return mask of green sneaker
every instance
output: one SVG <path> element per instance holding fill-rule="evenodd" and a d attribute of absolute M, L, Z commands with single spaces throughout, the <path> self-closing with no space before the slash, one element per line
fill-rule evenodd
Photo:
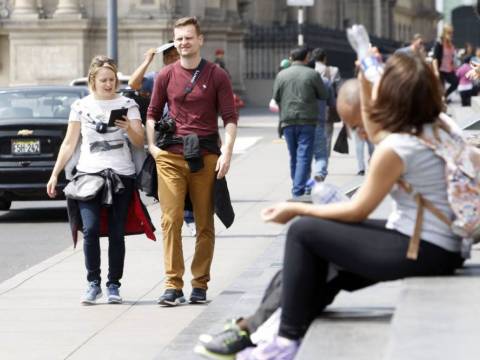
<path fill-rule="evenodd" d="M 212 335 L 204 334 L 199 337 L 199 342 L 194 349 L 194 352 L 208 358 L 226 360 L 235 359 L 235 354 L 246 348 L 255 345 L 250 341 L 250 336 L 248 332 L 240 329 L 236 323 L 236 320 L 231 320 L 226 325 L 224 330 L 218 334 Z"/>

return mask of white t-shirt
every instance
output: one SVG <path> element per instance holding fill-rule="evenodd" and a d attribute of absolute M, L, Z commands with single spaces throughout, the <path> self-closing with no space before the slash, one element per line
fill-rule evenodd
<path fill-rule="evenodd" d="M 378 146 L 391 148 L 402 159 L 405 168 L 402 178 L 413 187 L 413 190 L 432 202 L 440 211 L 453 220 L 454 216 L 447 199 L 447 187 L 445 175 L 445 162 L 431 150 L 421 143 L 416 136 L 400 133 L 389 134 Z M 410 237 L 414 232 L 417 212 L 417 206 L 412 194 L 407 193 L 396 184 L 390 193 L 393 200 L 393 208 L 386 225 L 390 229 L 394 229 Z M 450 227 L 441 221 L 427 209 L 424 209 L 424 218 L 420 238 L 452 252 L 460 252 L 461 246 L 461 239 L 451 231 Z M 425 125 L 424 130 L 427 134 L 432 132 L 432 125 Z"/>
<path fill-rule="evenodd" d="M 99 122 L 108 123 L 111 110 L 124 107 L 128 108 L 127 116 L 130 120 L 141 119 L 137 103 L 133 100 L 124 96 L 120 96 L 111 100 L 95 100 L 92 95 L 88 95 L 72 104 L 72 109 L 70 113 L 69 121 L 77 121 L 81 122 L 81 129 L 82 141 L 80 151 L 80 157 L 77 166 L 78 171 L 89 173 L 95 173 L 109 168 L 121 175 L 131 175 L 135 174 L 135 168 L 128 143 L 126 131 L 117 127 L 108 127 L 106 133 L 98 133 L 95 125 Z"/>

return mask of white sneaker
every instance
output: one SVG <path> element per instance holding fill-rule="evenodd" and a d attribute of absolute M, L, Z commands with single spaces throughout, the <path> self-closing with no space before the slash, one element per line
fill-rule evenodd
<path fill-rule="evenodd" d="M 189 231 L 192 237 L 195 237 L 196 235 L 196 226 L 195 222 L 189 223 L 185 222 L 185 224 Z"/>

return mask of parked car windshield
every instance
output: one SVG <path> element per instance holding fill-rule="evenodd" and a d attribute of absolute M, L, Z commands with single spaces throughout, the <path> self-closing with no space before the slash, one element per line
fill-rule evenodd
<path fill-rule="evenodd" d="M 50 91 L 47 90 L 43 91 L 16 91 L 12 92 L 4 91 L 0 91 L 0 120 L 4 119 L 21 118 L 51 118 L 68 119 L 70 111 L 70 105 L 82 96 L 81 92 L 68 92 Z"/>

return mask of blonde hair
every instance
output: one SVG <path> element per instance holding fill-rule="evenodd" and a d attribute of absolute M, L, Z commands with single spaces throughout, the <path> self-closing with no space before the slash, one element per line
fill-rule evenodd
<path fill-rule="evenodd" d="M 117 73 L 117 67 L 114 60 L 104 55 L 97 55 L 92 59 L 87 77 L 88 79 L 88 86 L 91 91 L 95 91 L 95 82 L 96 76 L 98 72 L 101 68 L 106 68 L 112 70 L 114 74 L 115 78 L 115 88 L 117 88 L 119 83 Z"/>
<path fill-rule="evenodd" d="M 453 33 L 453 26 L 449 24 L 445 24 L 443 27 L 442 32 L 440 37 L 443 42 L 444 40 L 445 42 L 446 38 L 445 36 L 447 32 L 449 32 Z M 451 42 L 451 39 L 448 40 Z"/>

